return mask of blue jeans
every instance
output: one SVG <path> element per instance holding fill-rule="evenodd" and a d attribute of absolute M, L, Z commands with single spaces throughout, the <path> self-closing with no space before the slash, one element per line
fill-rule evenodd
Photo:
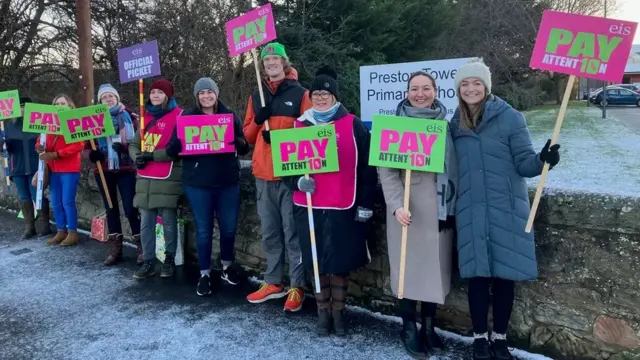
<path fill-rule="evenodd" d="M 77 231 L 77 211 L 75 199 L 80 176 L 80 172 L 62 173 L 50 172 L 50 182 L 49 186 L 52 209 L 55 217 L 56 226 L 58 231 Z"/>
<path fill-rule="evenodd" d="M 240 187 L 238 183 L 227 187 L 211 188 L 201 188 L 184 186 L 185 192 L 192 210 L 196 226 L 196 239 L 200 270 L 211 270 L 212 241 L 214 222 L 214 216 L 217 220 L 220 232 L 220 248 L 221 258 L 223 266 L 228 266 L 232 264 L 234 259 L 234 247 L 237 228 L 239 207 L 240 203 Z"/>
<path fill-rule="evenodd" d="M 19 200 L 24 201 L 31 200 L 36 201 L 37 188 L 31 185 L 33 175 L 21 175 L 19 176 L 12 176 L 12 180 L 15 185 L 17 189 Z"/>

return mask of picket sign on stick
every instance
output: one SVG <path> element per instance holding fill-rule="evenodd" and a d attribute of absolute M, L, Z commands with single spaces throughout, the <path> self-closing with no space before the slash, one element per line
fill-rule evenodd
<path fill-rule="evenodd" d="M 104 174 L 101 162 L 96 162 L 97 167 L 101 181 L 107 201 L 110 209 L 114 207 L 113 206 L 112 200 L 109 193 Z M 96 140 L 93 139 L 89 140 L 92 150 L 96 151 L 97 150 L 96 146 L 95 141 Z"/>
<path fill-rule="evenodd" d="M 319 271 L 317 251 L 316 241 L 315 234 L 315 229 L 313 213 L 311 194 L 307 192 L 306 195 L 309 227 L 312 255 L 314 274 L 315 289 L 317 294 L 321 292 L 321 288 L 319 276 Z M 305 174 L 305 179 L 309 179 L 309 175 Z"/>
<path fill-rule="evenodd" d="M 260 74 L 258 58 L 257 53 L 255 49 L 252 49 L 251 52 L 252 52 L 253 60 L 255 67 L 256 74 L 259 92 L 261 102 L 261 106 L 264 107 L 265 106 L 265 102 L 263 89 L 262 84 L 260 77 Z M 269 124 L 267 119 L 264 124 L 267 131 L 269 130 Z"/>
<path fill-rule="evenodd" d="M 563 97 L 562 102 L 551 140 L 550 146 L 556 144 L 558 139 L 567 108 L 569 100 L 575 79 L 575 75 L 570 75 Z M 526 227 L 526 232 L 530 233 L 532 229 L 535 217 L 542 193 L 547 177 L 550 166 L 550 164 L 545 162 L 541 176 L 538 184 Z"/>
<path fill-rule="evenodd" d="M 530 68 L 543 70 L 570 75 L 556 123 L 550 145 L 556 144 L 576 76 L 600 80 L 608 82 L 620 82 L 623 77 L 627 60 L 630 52 L 637 27 L 637 23 L 627 21 L 547 10 L 543 14 L 530 63 Z M 543 188 L 546 181 L 550 165 L 545 162 L 525 230 L 529 234 L 532 229 Z"/>
<path fill-rule="evenodd" d="M 46 164 L 44 160 L 39 160 L 38 162 L 37 183 L 37 187 L 36 202 L 35 206 L 36 210 L 42 210 L 42 201 L 44 194 L 44 173 Z M 40 143 L 43 148 L 46 148 L 46 134 L 40 134 Z"/>
<path fill-rule="evenodd" d="M 398 291 L 398 299 L 403 299 L 404 289 L 404 283 L 406 263 L 407 238 L 408 236 L 408 226 L 403 224 L 402 231 L 401 243 L 400 264 L 399 274 Z M 409 168 L 405 173 L 404 203 L 403 208 L 405 212 L 409 212 L 409 204 L 411 184 L 411 172 L 412 172 Z"/>
<path fill-rule="evenodd" d="M 11 185 L 9 174 L 10 173 L 9 168 L 8 153 L 6 149 L 6 140 L 3 145 L 2 152 L 4 160 L 4 166 L 6 183 L 9 188 Z M 5 133 L 4 122 L 0 121 L 0 132 L 4 137 Z"/>

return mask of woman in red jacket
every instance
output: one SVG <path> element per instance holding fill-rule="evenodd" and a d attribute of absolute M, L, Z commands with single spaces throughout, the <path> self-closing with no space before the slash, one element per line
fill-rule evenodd
<path fill-rule="evenodd" d="M 51 245 L 72 246 L 78 243 L 77 224 L 77 209 L 75 201 L 78 183 L 80 178 L 81 162 L 81 153 L 84 147 L 83 142 L 67 144 L 62 135 L 47 134 L 45 146 L 40 145 L 40 137 L 35 145 L 40 159 L 45 161 L 49 169 L 49 186 L 51 203 L 56 222 L 57 234 L 46 243 Z M 63 94 L 55 97 L 53 101 L 54 105 L 76 108 L 70 97 Z"/>

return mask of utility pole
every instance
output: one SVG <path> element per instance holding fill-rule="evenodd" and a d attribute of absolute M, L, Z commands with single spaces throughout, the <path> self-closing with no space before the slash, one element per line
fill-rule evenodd
<path fill-rule="evenodd" d="M 90 0 L 76 0 L 76 7 L 77 9 L 76 18 L 78 33 L 79 70 L 80 72 L 79 79 L 80 89 L 79 87 L 80 102 L 81 106 L 88 106 L 93 105 L 94 99 L 93 95 L 94 91 L 93 76 L 92 42 L 91 31 L 91 15 Z"/>
<path fill-rule="evenodd" d="M 606 102 L 607 96 L 607 89 L 608 81 L 605 81 L 603 86 L 602 99 L 602 118 L 606 120 L 607 115 L 606 112 L 607 100 Z M 607 0 L 604 0 L 604 16 L 606 19 L 607 15 Z"/>

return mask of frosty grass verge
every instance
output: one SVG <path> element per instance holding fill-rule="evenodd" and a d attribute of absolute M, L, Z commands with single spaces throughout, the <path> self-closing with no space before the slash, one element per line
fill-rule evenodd
<path fill-rule="evenodd" d="M 638 197 L 640 182 L 640 135 L 632 131 L 614 118 L 602 119 L 600 111 L 592 107 L 576 108 L 570 107 L 567 111 L 558 140 L 561 155 L 560 162 L 549 174 L 545 186 L 546 193 L 554 191 L 596 193 L 606 195 L 628 197 Z M 528 111 L 524 113 L 530 130 L 534 149 L 539 152 L 547 140 L 551 138 L 558 113 L 558 109 Z M 535 189 L 540 178 L 527 179 L 529 186 Z"/>

